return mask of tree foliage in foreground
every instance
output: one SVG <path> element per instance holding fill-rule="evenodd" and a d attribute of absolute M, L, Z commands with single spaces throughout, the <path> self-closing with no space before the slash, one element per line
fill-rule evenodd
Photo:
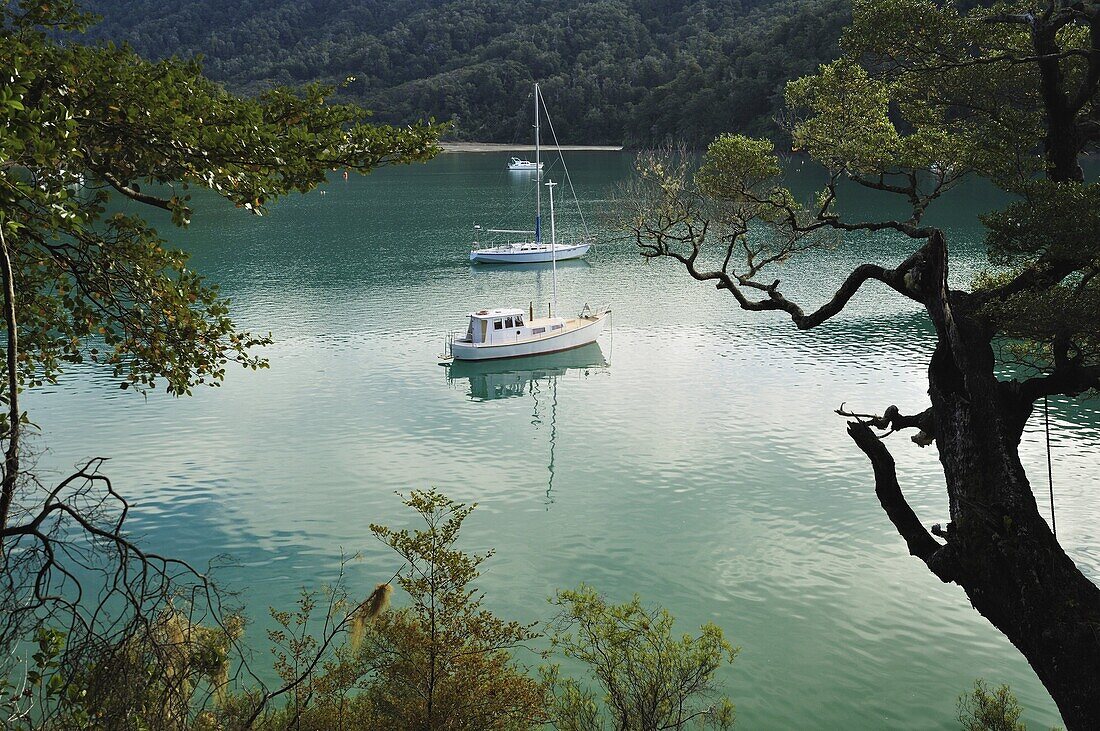
<path fill-rule="evenodd" d="M 222 729 L 306 729 L 377 728 L 470 730 L 538 728 L 546 719 L 546 686 L 516 661 L 513 652 L 538 636 L 531 625 L 504 620 L 482 606 L 482 596 L 473 584 L 490 553 L 470 554 L 455 547 L 462 525 L 475 506 L 460 504 L 433 490 L 412 492 L 404 501 L 422 523 L 412 530 L 371 525 L 372 534 L 393 551 L 396 584 L 410 602 L 407 606 L 389 610 L 390 582 L 381 583 L 363 602 L 352 602 L 343 581 L 326 593 L 323 604 L 315 594 L 304 594 L 295 612 L 271 611 L 280 628 L 268 634 L 278 648 L 276 668 L 285 684 L 272 692 L 237 694 L 218 704 L 211 714 Z"/>
<path fill-rule="evenodd" d="M 558 627 L 552 638 L 552 647 L 563 656 L 582 663 L 603 692 L 600 696 L 574 678 L 563 678 L 557 665 L 543 670 L 553 695 L 552 716 L 556 727 L 565 731 L 597 731 L 606 727 L 606 720 L 615 731 L 658 731 L 664 729 L 730 729 L 734 723 L 734 705 L 728 698 L 721 696 L 715 684 L 715 672 L 733 662 L 739 650 L 726 641 L 722 629 L 710 622 L 701 627 L 699 637 L 673 635 L 674 618 L 666 609 L 645 607 L 638 596 L 623 604 L 611 604 L 591 587 L 583 585 L 576 590 L 559 592 L 552 601 L 559 608 Z"/>
<path fill-rule="evenodd" d="M 377 667 L 377 677 L 367 696 L 388 718 L 415 728 L 478 729 L 531 727 L 545 719 L 545 689 L 514 662 L 512 653 L 537 637 L 534 626 L 501 619 L 482 606 L 482 596 L 472 584 L 480 574 L 480 567 L 493 553 L 469 554 L 455 547 L 460 528 L 476 505 L 463 505 L 435 491 L 413 491 L 405 502 L 425 522 L 423 527 L 413 531 L 372 524 L 371 532 L 395 553 L 403 566 L 396 583 L 413 602 L 408 610 L 383 614 L 374 623 L 363 644 Z"/>
<path fill-rule="evenodd" d="M 957 703 L 958 719 L 962 731 L 1026 731 L 1026 725 L 1019 721 L 1022 712 L 1022 708 L 1008 686 L 1004 684 L 992 690 L 984 680 L 979 679 L 975 681 L 973 690 L 959 696 Z"/>
<path fill-rule="evenodd" d="M 783 313 L 800 329 L 814 328 L 838 315 L 867 282 L 875 282 L 923 308 L 936 333 L 931 360 L 898 359 L 898 370 L 927 365 L 929 402 L 910 414 L 892 405 L 875 415 L 843 411 L 851 438 L 873 463 L 876 496 L 909 550 L 940 580 L 961 585 L 974 607 L 1000 629 L 1028 659 L 1072 730 L 1100 727 L 1100 591 L 1067 556 L 1041 514 L 1019 456 L 1020 437 L 1036 403 L 1051 397 L 1072 398 L 1100 385 L 1100 183 L 1085 179 L 1080 158 L 1100 148 L 1100 2 L 1001 2 L 970 8 L 925 0 L 859 0 L 842 42 L 842 58 L 787 86 L 788 121 L 794 146 L 825 166 L 830 176 L 815 200 L 803 204 L 785 185 L 783 168 L 771 142 L 730 134 L 714 140 L 697 170 L 676 155 L 642 155 L 626 221 L 645 257 L 671 257 L 696 280 L 712 283 L 746 311 Z M 966 290 L 950 285 L 950 235 L 924 221 L 928 208 L 965 178 L 982 177 L 1014 196 L 1012 204 L 984 216 L 990 267 Z M 888 240 L 908 252 L 900 262 L 860 264 L 845 277 L 829 300 L 813 309 L 789 297 L 781 280 L 783 263 L 854 236 Z M 946 481 L 951 522 L 927 529 L 905 499 L 884 437 L 908 428 L 918 446 L 935 445 Z M 855 219 L 842 208 L 846 187 L 870 188 L 897 215 Z"/>
<path fill-rule="evenodd" d="M 698 637 L 672 635 L 673 617 L 664 609 L 644 607 L 638 598 L 621 605 L 610 604 L 589 587 L 558 594 L 553 603 L 560 608 L 548 657 L 556 651 L 584 667 L 604 692 L 599 700 L 586 683 L 564 677 L 557 665 L 544 666 L 537 677 L 517 661 L 517 653 L 542 636 L 533 625 L 504 620 L 483 607 L 483 597 L 473 584 L 490 553 L 470 554 L 456 548 L 461 526 L 476 506 L 458 503 L 436 491 L 413 491 L 404 502 L 423 522 L 413 530 L 374 525 L 370 529 L 394 554 L 400 568 L 396 581 L 409 603 L 403 607 L 387 610 L 388 581 L 360 604 L 351 603 L 342 583 L 326 594 L 323 604 L 315 594 L 305 594 L 294 612 L 272 612 L 280 627 L 270 634 L 278 647 L 276 667 L 285 682 L 279 689 L 265 693 L 239 693 L 222 700 L 204 719 L 223 729 L 295 729 L 314 730 L 381 728 L 468 731 L 555 728 L 572 731 L 731 728 L 733 721 L 733 703 L 719 695 L 713 674 L 736 655 L 717 626 L 706 624 Z"/>
<path fill-rule="evenodd" d="M 86 19 L 72 10 L 72 2 L 7 2 L 0 5 L 0 63 L 10 72 L 0 85 L 0 212 L 17 281 L 22 377 L 28 384 L 54 379 L 64 364 L 89 360 L 105 363 L 127 382 L 149 386 L 159 383 L 173 393 L 186 393 L 194 384 L 220 381 L 228 361 L 255 367 L 262 362 L 249 351 L 267 339 L 239 332 L 230 321 L 227 302 L 186 264 L 187 255 L 171 248 L 141 216 L 109 212 L 111 194 L 169 211 L 176 226 L 190 220 L 189 189 L 210 188 L 240 208 L 259 214 L 280 195 L 311 190 L 335 167 L 367 172 L 380 165 L 429 159 L 436 151 L 437 127 L 397 128 L 365 124 L 366 112 L 358 107 L 325 103 L 335 90 L 315 85 L 299 90 L 276 88 L 254 99 L 239 98 L 203 77 L 197 62 L 146 62 L 128 48 L 58 43 L 49 32 L 84 28 Z M 100 347 L 84 348 L 93 337 Z"/>
<path fill-rule="evenodd" d="M 212 623 L 226 635 L 218 594 L 201 572 L 181 561 L 143 549 L 127 536 L 128 503 L 101 471 L 100 457 L 57 483 L 45 484 L 25 467 L 23 436 L 28 418 L 19 405 L 20 390 L 54 381 L 67 366 L 91 361 L 123 384 L 184 395 L 200 384 L 219 384 L 231 363 L 256 368 L 266 364 L 255 352 L 269 337 L 240 331 L 231 320 L 228 301 L 187 265 L 187 254 L 173 249 L 140 214 L 112 213 L 112 201 L 122 200 L 168 212 L 174 225 L 185 226 L 192 215 L 188 191 L 206 188 L 256 215 L 282 195 L 311 190 L 335 167 L 367 172 L 381 165 L 425 160 L 436 153 L 440 128 L 428 125 L 397 128 L 367 124 L 364 109 L 326 102 L 331 88 L 273 89 L 255 99 L 238 98 L 202 76 L 197 62 L 147 62 L 127 48 L 59 42 L 59 34 L 80 32 L 88 23 L 69 0 L 3 0 L 0 5 L 0 278 L 6 346 L 0 358 L 4 375 L 0 435 L 4 453 L 0 494 L 0 675 L 43 694 L 29 718 L 40 720 L 59 707 L 73 708 L 68 693 L 81 691 L 86 714 L 102 729 L 104 715 L 120 725 L 143 708 L 174 708 L 193 680 L 168 671 L 179 658 L 178 632 L 165 633 L 158 618 L 181 616 L 191 627 Z M 22 663 L 12 649 L 44 628 L 65 637 L 44 681 L 39 663 Z M 147 672 L 115 673 L 132 660 Z M 145 685 L 124 687 L 116 682 L 120 674 Z M 21 692 L 10 714 L 24 718 Z M 146 714 L 151 727 L 163 727 L 163 717 Z M 71 728 L 72 716 L 58 723 Z"/>

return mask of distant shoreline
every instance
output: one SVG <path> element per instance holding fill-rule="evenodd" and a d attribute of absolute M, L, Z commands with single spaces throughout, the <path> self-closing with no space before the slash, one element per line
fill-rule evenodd
<path fill-rule="evenodd" d="M 528 144 L 486 143 L 482 142 L 440 142 L 445 153 L 490 153 L 511 151 L 518 152 L 534 151 L 534 145 Z M 543 145 L 541 149 L 549 151 L 622 151 L 624 146 L 578 145 L 563 145 L 559 147 L 551 145 Z"/>

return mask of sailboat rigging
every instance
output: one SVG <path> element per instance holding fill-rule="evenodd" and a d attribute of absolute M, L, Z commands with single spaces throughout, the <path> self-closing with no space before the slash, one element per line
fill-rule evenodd
<path fill-rule="evenodd" d="M 546 262 L 579 258 L 588 252 L 592 243 L 586 232 L 575 240 L 559 243 L 552 240 L 548 245 L 542 238 L 541 205 L 542 171 L 540 121 L 544 113 L 560 153 L 560 149 L 538 84 L 535 84 L 534 97 L 535 161 L 531 163 L 513 158 L 513 163 L 527 163 L 521 167 L 514 167 L 510 164 L 510 169 L 528 169 L 536 172 L 537 180 L 535 187 L 535 213 L 534 230 L 500 229 L 482 229 L 479 224 L 474 227 L 474 239 L 470 254 L 470 262 L 502 264 Z M 534 238 L 493 246 L 483 246 L 479 240 L 483 232 L 488 234 L 527 235 Z M 565 168 L 567 179 L 569 171 Z"/>

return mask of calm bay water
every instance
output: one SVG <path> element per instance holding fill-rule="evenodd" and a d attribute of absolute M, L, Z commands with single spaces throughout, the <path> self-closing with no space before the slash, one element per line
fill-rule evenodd
<path fill-rule="evenodd" d="M 481 582 L 490 606 L 504 616 L 530 621 L 549 618 L 547 596 L 588 581 L 615 601 L 636 593 L 671 608 L 685 631 L 715 620 L 744 651 L 722 681 L 737 704 L 740 728 L 953 728 L 956 696 L 977 677 L 1011 684 L 1037 727 L 1059 723 L 1054 706 L 1020 655 L 972 609 L 959 588 L 942 585 L 907 552 L 875 500 L 870 467 L 832 411 L 843 402 L 860 411 L 923 409 L 930 331 L 919 311 L 882 287 L 867 287 L 840 317 L 811 333 L 799 333 L 782 316 L 741 313 L 731 297 L 695 283 L 670 263 L 644 263 L 628 241 L 603 245 L 592 260 L 559 269 L 561 310 L 613 301 L 614 325 L 597 347 L 537 362 L 449 370 L 437 364 L 446 331 L 464 328 L 464 313 L 485 306 L 545 306 L 552 285 L 546 268 L 471 268 L 465 257 L 473 224 L 526 228 L 531 177 L 504 172 L 505 155 L 446 155 L 424 166 L 384 170 L 364 179 L 333 179 L 321 193 L 286 199 L 260 220 L 200 195 L 192 229 L 166 232 L 231 299 L 239 325 L 275 335 L 269 372 L 232 371 L 224 387 L 182 399 L 120 391 L 108 374 L 81 368 L 27 399 L 32 418 L 42 429 L 40 467 L 60 474 L 86 457 L 103 455 L 116 486 L 134 501 L 133 527 L 153 549 L 203 563 L 222 553 L 237 559 L 219 580 L 241 590 L 256 622 L 249 634 L 259 646 L 268 604 L 288 608 L 301 589 L 334 580 L 343 553 L 363 552 L 347 573 L 357 594 L 392 575 L 398 564 L 368 533 L 368 524 L 412 525 L 395 492 L 434 486 L 460 500 L 480 503 L 464 530 L 467 549 L 497 549 Z M 1086 496 L 1100 452 L 1099 404 L 1051 404 L 1059 536 L 1090 577 L 1100 579 L 1100 535 Z M 783 275 L 790 297 L 817 304 L 857 262 L 900 262 L 909 244 L 852 237 L 843 247 L 792 262 Z M 988 190 L 972 185 L 941 204 L 933 219 L 951 230 L 956 282 L 964 283 L 983 262 L 976 214 L 998 203 Z M 899 437 L 890 440 L 905 493 L 925 523 L 944 522 L 948 512 L 936 455 Z M 604 204 L 629 170 L 629 155 L 587 152 L 569 158 L 578 193 L 590 209 Z M 1045 454 L 1038 414 L 1026 434 L 1021 454 L 1038 488 L 1045 490 Z M 851 208 L 874 214 L 884 202 L 859 194 Z M 796 181 L 808 193 L 820 180 L 807 170 Z"/>

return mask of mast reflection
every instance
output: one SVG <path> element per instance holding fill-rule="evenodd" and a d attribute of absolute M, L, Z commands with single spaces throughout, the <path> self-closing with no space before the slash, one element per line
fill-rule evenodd
<path fill-rule="evenodd" d="M 557 421 L 556 417 L 558 381 L 573 373 L 585 378 L 596 371 L 606 369 L 609 365 L 598 343 L 591 344 L 561 353 L 493 361 L 453 361 L 447 369 L 447 383 L 467 386 L 467 396 L 471 401 L 480 402 L 500 399 L 530 397 L 532 401 L 531 423 L 536 429 L 548 423 L 549 435 L 548 474 L 546 496 L 547 508 L 553 501 L 553 485 L 555 474 L 555 452 L 557 440 Z M 544 414 L 548 406 L 549 415 Z"/>

